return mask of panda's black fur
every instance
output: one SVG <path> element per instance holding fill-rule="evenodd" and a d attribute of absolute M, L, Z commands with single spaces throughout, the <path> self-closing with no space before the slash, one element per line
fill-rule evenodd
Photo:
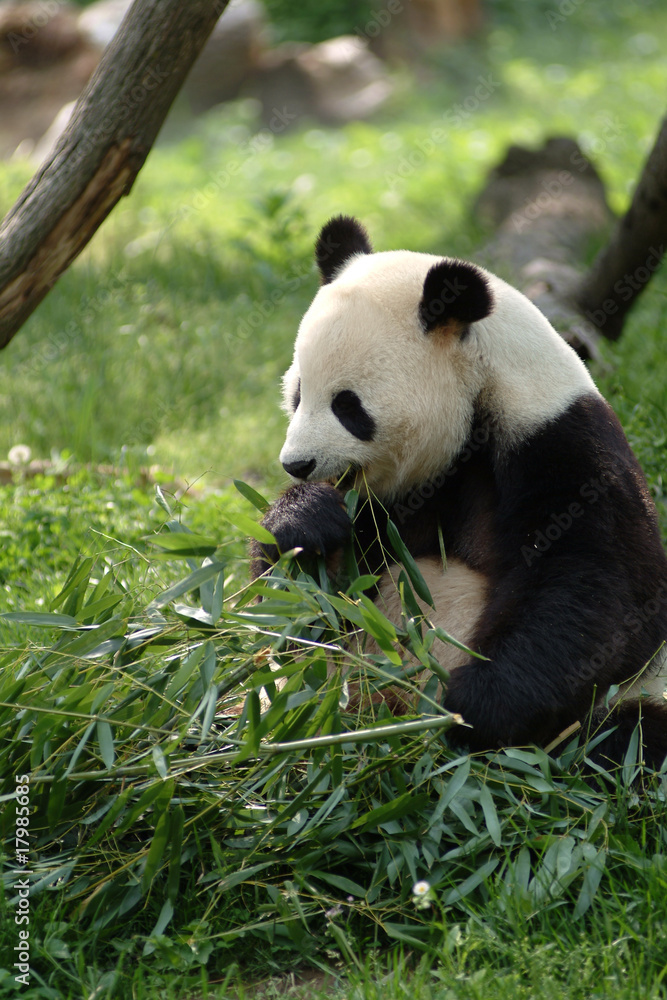
<path fill-rule="evenodd" d="M 493 399 L 480 392 L 464 445 L 440 473 L 376 503 L 362 503 L 353 529 L 361 571 L 376 573 L 383 568 L 383 549 L 391 551 L 386 524 L 389 515 L 414 558 L 440 558 L 442 541 L 447 555 L 485 578 L 486 600 L 469 645 L 488 660 L 470 659 L 452 671 L 444 700 L 445 708 L 461 714 L 471 728 L 459 728 L 454 737 L 474 750 L 531 742 L 545 745 L 575 721 L 585 719 L 610 686 L 628 682 L 646 667 L 646 678 L 654 674 L 667 633 L 667 561 L 660 540 L 656 513 L 643 475 L 613 411 L 597 392 L 582 392 L 562 411 L 522 439 L 504 441 Z M 264 520 L 282 552 L 299 545 L 311 553 L 335 554 L 349 537 L 350 525 L 342 506 L 342 493 L 327 483 L 306 481 L 291 487 L 273 506 Z M 442 260 L 429 267 L 415 308 L 425 336 L 447 324 L 452 336 L 467 338 L 473 324 L 493 313 L 494 293 L 485 272 L 466 262 Z M 667 754 L 667 703 L 658 696 L 639 700 L 633 695 L 619 702 L 606 723 L 617 730 L 601 747 L 600 755 L 621 760 L 630 734 L 641 717 L 646 763 L 658 768 Z M 371 253 L 370 240 L 355 219 L 333 219 L 320 234 L 315 253 L 324 285 L 336 281 L 354 255 Z M 277 553 L 256 550 L 255 572 L 260 572 Z M 598 706 L 593 724 L 607 717 L 608 709 Z M 285 462 L 288 472 L 298 476 L 293 463 Z"/>

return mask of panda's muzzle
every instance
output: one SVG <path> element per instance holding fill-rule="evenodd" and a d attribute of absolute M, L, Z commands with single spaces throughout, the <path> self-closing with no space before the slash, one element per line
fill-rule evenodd
<path fill-rule="evenodd" d="M 316 458 L 312 459 L 288 462 L 282 462 L 285 471 L 291 476 L 297 479 L 306 480 L 310 474 L 314 471 L 316 464 Z"/>

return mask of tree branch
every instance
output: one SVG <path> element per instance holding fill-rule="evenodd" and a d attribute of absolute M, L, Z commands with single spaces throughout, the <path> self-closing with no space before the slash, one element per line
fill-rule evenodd
<path fill-rule="evenodd" d="M 576 303 L 587 318 L 610 340 L 617 340 L 621 334 L 626 314 L 661 263 L 667 238 L 667 117 L 663 121 L 654 146 L 648 158 L 626 215 L 619 221 L 606 247 L 599 255 L 576 291 Z"/>
<path fill-rule="evenodd" d="M 155 140 L 170 106 L 229 0 L 135 0 L 75 108 L 69 125 L 52 154 L 41 166 L 0 226 L 0 348 L 5 346 L 90 239 L 121 197 L 128 194 Z"/>

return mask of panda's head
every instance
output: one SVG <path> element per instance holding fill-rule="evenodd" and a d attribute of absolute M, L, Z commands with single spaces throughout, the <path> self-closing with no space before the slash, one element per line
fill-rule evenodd
<path fill-rule="evenodd" d="M 508 443 L 565 406 L 584 386 L 593 386 L 584 367 L 535 307 L 524 296 L 488 272 L 464 261 L 405 251 L 373 253 L 368 236 L 357 220 L 338 216 L 322 228 L 315 251 L 322 285 L 300 325 L 292 364 L 284 378 L 284 405 L 291 419 L 280 459 L 287 472 L 296 479 L 352 483 L 387 500 L 431 479 L 451 465 L 468 440 L 476 412 L 482 404 Z M 537 368 L 531 381 L 530 362 Z"/>

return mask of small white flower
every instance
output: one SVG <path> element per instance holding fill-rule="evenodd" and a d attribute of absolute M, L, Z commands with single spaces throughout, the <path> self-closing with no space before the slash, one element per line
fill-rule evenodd
<path fill-rule="evenodd" d="M 412 889 L 413 897 L 413 902 L 417 909 L 428 909 L 432 904 L 435 898 L 434 893 L 429 882 L 425 880 L 420 880 L 414 884 Z"/>
<path fill-rule="evenodd" d="M 8 455 L 9 462 L 13 465 L 27 465 L 30 461 L 32 453 L 29 446 L 22 444 L 17 444 L 10 449 Z"/>

